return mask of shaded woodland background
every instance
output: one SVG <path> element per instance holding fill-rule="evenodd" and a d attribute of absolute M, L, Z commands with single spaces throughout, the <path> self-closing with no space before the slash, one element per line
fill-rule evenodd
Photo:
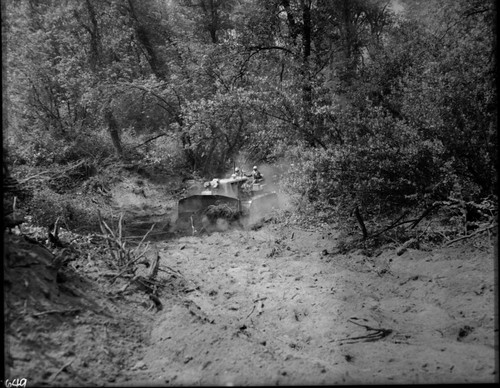
<path fill-rule="evenodd" d="M 28 191 L 24 202 L 37 222 L 49 224 L 61 212 L 69 223 L 84 224 L 92 204 L 74 196 L 75 190 L 105 189 L 112 180 L 102 172 L 121 163 L 134 163 L 163 175 L 192 179 L 208 179 L 226 173 L 234 166 L 275 165 L 288 173 L 279 176 L 280 189 L 291 195 L 297 214 L 308 214 L 325 221 L 339 220 L 346 226 L 357 222 L 353 214 L 360 216 L 369 229 L 383 220 L 405 220 L 433 211 L 437 203 L 496 204 L 497 173 L 496 2 L 488 0 L 383 0 L 13 0 L 2 2 L 3 88 L 3 110 L 4 162 L 18 178 L 51 176 L 49 180 L 26 179 Z"/>

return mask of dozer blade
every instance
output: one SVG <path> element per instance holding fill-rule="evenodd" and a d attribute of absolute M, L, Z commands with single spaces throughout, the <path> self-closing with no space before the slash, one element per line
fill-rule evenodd
<path fill-rule="evenodd" d="M 241 206 L 240 201 L 236 198 L 219 195 L 193 195 L 182 199 L 178 203 L 178 218 L 176 224 L 177 230 L 184 230 L 188 229 L 199 230 L 203 225 L 203 217 L 206 210 L 211 206 L 225 205 L 235 212 L 239 212 Z"/>

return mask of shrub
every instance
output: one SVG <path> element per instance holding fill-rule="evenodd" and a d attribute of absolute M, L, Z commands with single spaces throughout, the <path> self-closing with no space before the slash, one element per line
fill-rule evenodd
<path fill-rule="evenodd" d="M 299 147 L 291 152 L 297 162 L 284 181 L 285 187 L 290 194 L 299 194 L 298 209 L 319 214 L 325 220 L 340 220 L 348 227 L 353 220 L 352 213 L 357 206 L 367 221 L 396 216 L 406 209 L 417 209 L 426 206 L 434 200 L 446 198 L 453 187 L 449 168 L 444 159 L 444 149 L 439 141 L 434 142 L 421 139 L 418 132 L 404 123 L 387 115 L 379 108 L 372 108 L 361 118 L 353 119 L 352 125 L 344 131 L 343 144 L 331 145 L 329 149 Z"/>
<path fill-rule="evenodd" d="M 88 232 L 95 231 L 99 231 L 98 207 L 88 196 L 80 195 L 76 198 L 74 194 L 59 194 L 47 188 L 42 188 L 34 193 L 34 195 L 28 205 L 28 211 L 31 216 L 34 223 L 39 226 L 49 227 L 55 223 L 58 218 L 60 224 L 71 230 L 84 231 Z M 110 211 L 103 210 L 103 219 L 111 219 L 111 215 Z"/>

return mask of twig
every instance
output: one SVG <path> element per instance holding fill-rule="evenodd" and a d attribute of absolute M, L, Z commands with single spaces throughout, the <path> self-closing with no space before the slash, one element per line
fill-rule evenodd
<path fill-rule="evenodd" d="M 128 262 L 124 269 L 117 274 L 111 279 L 111 283 L 113 283 L 117 278 L 121 276 L 130 269 L 130 265 L 139 260 L 142 256 L 143 255 L 140 255 Z"/>
<path fill-rule="evenodd" d="M 491 229 L 498 226 L 498 224 L 494 224 L 490 226 L 479 230 L 469 235 L 463 236 L 456 239 L 450 241 L 446 243 L 446 247 L 447 246 L 453 243 L 457 242 L 461 240 L 467 239 L 473 237 L 478 234 Z"/>
<path fill-rule="evenodd" d="M 123 211 L 120 215 L 118 226 L 118 236 L 120 243 L 122 239 L 122 225 L 123 215 Z"/>
<path fill-rule="evenodd" d="M 193 216 L 190 216 L 191 226 L 192 230 L 192 234 L 193 236 L 196 232 L 196 230 L 194 226 L 193 220 Z"/>
<path fill-rule="evenodd" d="M 146 238 L 156 225 L 156 224 L 157 223 L 153 224 L 147 233 L 143 236 L 141 240 L 137 246 L 132 252 L 132 253 L 136 253 L 134 252 L 139 249 L 139 248 Z"/>
<path fill-rule="evenodd" d="M 370 326 L 358 323 L 349 319 L 348 322 L 352 323 L 365 328 L 370 331 L 374 331 L 374 333 L 371 333 L 364 336 L 353 337 L 335 340 L 329 342 L 338 341 L 346 341 L 365 340 L 370 342 L 384 338 L 393 332 L 392 329 L 374 328 Z"/>
<path fill-rule="evenodd" d="M 166 136 L 169 134 L 165 133 L 162 133 L 162 134 L 155 136 L 134 147 L 134 149 L 142 146 L 146 144 L 151 141 L 155 140 L 160 137 Z"/>
<path fill-rule="evenodd" d="M 247 320 L 254 311 L 256 307 L 256 305 L 254 304 L 252 309 L 250 313 L 246 316 L 246 318 Z"/>
<path fill-rule="evenodd" d="M 353 319 L 349 319 L 348 322 L 352 323 L 365 328 L 368 330 L 372 330 L 379 331 L 377 330 L 382 330 L 384 329 L 374 328 L 372 327 L 367 325 L 361 324 L 352 320 Z M 358 318 L 353 318 L 356 319 Z"/>
<path fill-rule="evenodd" d="M 116 255 L 115 254 L 109 238 L 106 238 L 107 244 L 114 263 L 117 263 Z M 104 225 L 104 221 L 103 221 L 99 210 L 98 209 L 98 214 L 99 224 L 103 235 L 106 236 L 107 236 L 107 234 Z"/>
<path fill-rule="evenodd" d="M 137 239 L 141 239 L 145 236 L 141 235 L 136 235 L 138 236 L 125 236 L 122 238 L 130 240 Z M 164 235 L 169 232 L 162 231 L 164 232 L 151 233 L 149 236 L 155 236 Z"/>
<path fill-rule="evenodd" d="M 398 222 L 405 217 L 408 213 L 408 211 L 405 211 L 398 219 L 388 226 L 379 232 L 375 233 L 369 236 L 372 238 L 376 237 L 395 227 L 395 226 L 399 226 Z"/>
<path fill-rule="evenodd" d="M 111 236 L 115 238 L 115 234 L 114 233 L 111 229 L 102 218 L 101 221 L 106 230 L 108 231 Z"/>
<path fill-rule="evenodd" d="M 82 310 L 81 309 L 71 309 L 67 310 L 50 310 L 38 313 L 37 313 L 31 314 L 36 317 L 49 314 L 56 314 L 75 313 L 76 313 Z"/>
<path fill-rule="evenodd" d="M 178 274 L 179 276 L 184 277 L 181 272 L 178 271 L 173 269 L 170 267 L 165 265 L 164 267 L 167 268 L 169 271 L 168 271 L 167 271 L 163 269 L 158 269 L 161 271 L 169 273 L 167 272 L 171 271 L 169 272 L 175 273 L 173 274 Z"/>
<path fill-rule="evenodd" d="M 74 362 L 76 358 L 74 358 L 74 359 L 70 361 L 65 364 L 51 377 L 51 381 L 55 380 L 55 379 L 63 370 L 69 366 Z"/>
<path fill-rule="evenodd" d="M 435 209 L 441 206 L 441 203 L 434 203 L 434 204 L 424 211 L 422 215 L 417 219 L 415 220 L 411 226 L 411 229 L 415 228 L 418 223 L 428 215 Z"/>
<path fill-rule="evenodd" d="M 417 241 L 420 241 L 421 237 L 426 233 L 432 223 L 432 221 L 430 222 L 429 223 L 423 232 L 419 234 L 418 238 L 417 236 Z"/>
<path fill-rule="evenodd" d="M 137 257 L 133 259 L 134 261 L 139 258 L 143 257 L 146 252 L 148 251 L 149 247 L 149 242 L 148 242 L 142 252 L 143 253 L 140 253 Z"/>
<path fill-rule="evenodd" d="M 120 213 L 120 217 L 118 223 L 118 237 L 116 242 L 118 246 L 119 250 L 120 260 L 120 266 L 127 258 L 127 253 L 125 249 L 125 247 L 126 241 L 122 241 L 122 227 L 123 213 Z"/>
<path fill-rule="evenodd" d="M 64 169 L 59 173 L 53 176 L 52 178 L 56 178 L 61 176 L 67 172 L 72 170 L 76 168 L 85 163 L 85 160 L 81 160 L 75 164 L 68 167 Z M 34 175 L 19 181 L 21 185 L 29 181 L 42 175 L 48 174 L 51 173 L 51 170 L 47 170 L 36 174 Z"/>
<path fill-rule="evenodd" d="M 58 216 L 54 224 L 54 230 L 53 228 L 54 236 L 57 240 L 58 239 L 59 225 L 60 216 L 59 218 Z"/>
<path fill-rule="evenodd" d="M 51 172 L 49 171 L 51 170 L 47 170 L 47 171 L 42 172 L 34 175 L 32 176 L 19 181 L 19 185 L 20 183 L 21 185 L 29 181 L 30 180 L 35 178 L 41 175 L 43 175 Z"/>
<path fill-rule="evenodd" d="M 158 249 L 156 249 L 155 252 L 156 253 L 152 263 L 150 269 L 148 276 L 148 278 L 152 280 L 157 276 L 159 264 L 160 256 Z"/>

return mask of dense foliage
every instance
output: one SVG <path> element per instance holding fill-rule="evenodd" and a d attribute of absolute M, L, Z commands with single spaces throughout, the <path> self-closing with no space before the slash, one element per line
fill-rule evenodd
<path fill-rule="evenodd" d="M 489 0 L 424 1 L 338 0 L 56 0 L 11 0 L 3 3 L 2 21 L 4 54 L 4 145 L 12 163 L 36 166 L 66 165 L 85 158 L 97 165 L 107 158 L 135 159 L 144 164 L 160 165 L 169 171 L 208 178 L 228 171 L 233 164 L 294 163 L 282 183 L 301 209 L 312 210 L 326 218 L 349 218 L 356 206 L 366 219 L 399 215 L 407 209 L 426 209 L 432 202 L 450 197 L 476 201 L 496 193 L 497 173 L 495 1 Z"/>

